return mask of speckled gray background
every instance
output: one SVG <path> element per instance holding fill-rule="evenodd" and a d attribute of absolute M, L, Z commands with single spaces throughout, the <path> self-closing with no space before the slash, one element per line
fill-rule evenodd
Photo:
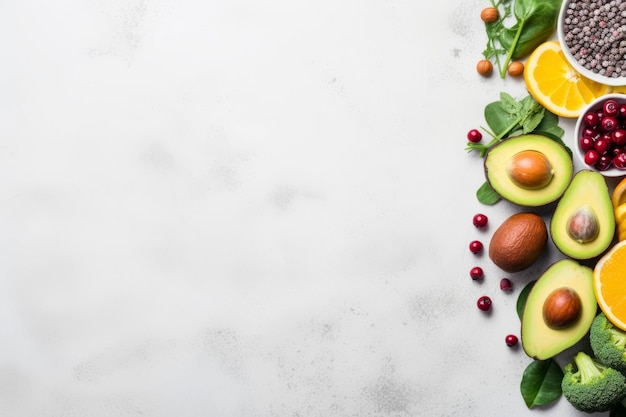
<path fill-rule="evenodd" d="M 0 415 L 20 417 L 234 417 L 575 416 L 564 400 L 545 410 L 527 410 L 517 388 L 528 359 L 521 350 L 505 347 L 504 335 L 519 332 L 514 306 L 519 286 L 551 261 L 552 251 L 534 270 L 515 278 L 516 291 L 508 295 L 498 291 L 498 272 L 489 267 L 483 284 L 471 283 L 467 271 L 478 260 L 466 250 L 470 239 L 487 239 L 491 229 L 480 233 L 471 226 L 472 214 L 483 209 L 475 200 L 474 191 L 482 182 L 480 162 L 463 151 L 466 131 L 483 123 L 482 108 L 503 90 L 519 96 L 525 89 L 519 80 L 480 79 L 473 70 L 486 42 L 478 12 L 489 3 L 473 0 L 424 2 L 403 0 L 63 0 L 5 1 L 0 6 L 0 115 Z M 493 294 L 494 312 L 485 316 L 474 307 L 477 296 Z M 494 225 L 513 209 L 502 204 L 487 211 Z"/>

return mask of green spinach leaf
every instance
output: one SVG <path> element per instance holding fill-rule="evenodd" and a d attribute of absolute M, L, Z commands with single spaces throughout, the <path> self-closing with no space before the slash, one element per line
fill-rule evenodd
<path fill-rule="evenodd" d="M 476 193 L 477 198 L 480 203 L 487 205 L 492 205 L 498 202 L 501 198 L 493 189 L 490 185 L 486 180 L 479 188 Z"/>
<path fill-rule="evenodd" d="M 535 360 L 528 365 L 524 372 L 520 386 L 522 396 L 526 404 L 529 409 L 538 406 L 545 405 L 557 400 L 562 394 L 561 384 L 564 374 L 558 364 L 552 359 L 546 360 Z"/>
<path fill-rule="evenodd" d="M 515 0 L 513 10 L 516 22 L 513 26 L 506 28 L 499 32 L 499 41 L 509 52 L 510 59 L 519 59 L 528 55 L 538 46 L 545 41 L 554 33 L 559 12 L 562 0 Z"/>

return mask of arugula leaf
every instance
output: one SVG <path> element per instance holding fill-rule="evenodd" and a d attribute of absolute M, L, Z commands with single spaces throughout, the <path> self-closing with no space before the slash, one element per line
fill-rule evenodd
<path fill-rule="evenodd" d="M 522 396 L 528 408 L 530 409 L 536 406 L 545 405 L 557 400 L 562 394 L 561 384 L 564 374 L 558 364 L 552 358 L 545 360 L 535 360 L 528 365 L 524 372 L 520 386 Z"/>

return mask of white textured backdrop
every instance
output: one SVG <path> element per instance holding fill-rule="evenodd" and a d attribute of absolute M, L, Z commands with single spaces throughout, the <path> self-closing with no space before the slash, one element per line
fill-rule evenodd
<path fill-rule="evenodd" d="M 471 226 L 472 215 L 483 210 L 495 225 L 514 209 L 503 204 L 485 209 L 473 197 L 482 180 L 480 161 L 464 151 L 466 131 L 483 123 L 482 108 L 503 90 L 518 96 L 525 92 L 521 80 L 482 79 L 473 71 L 486 42 L 479 11 L 489 4 L 474 0 L 423 2 L 403 0 L 175 0 L 38 0 L 0 3 L 0 384 L 0 415 L 18 417 L 192 417 L 575 416 L 565 400 L 543 411 L 527 411 L 519 393 L 520 374 L 530 359 L 503 344 L 505 334 L 519 332 L 514 304 L 521 282 L 547 265 L 553 252 L 532 271 L 517 278 L 514 294 L 500 293 L 497 272 L 481 260 L 488 273 L 483 284 L 472 283 L 467 272 L 477 261 L 466 247 L 471 239 L 488 237 Z M 488 317 L 475 309 L 475 299 L 483 293 L 493 294 L 494 310 Z"/>

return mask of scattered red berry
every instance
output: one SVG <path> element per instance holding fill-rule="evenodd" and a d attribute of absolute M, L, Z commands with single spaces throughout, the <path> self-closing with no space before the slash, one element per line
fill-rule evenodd
<path fill-rule="evenodd" d="M 482 139 L 482 135 L 480 131 L 476 129 L 472 129 L 468 132 L 467 137 L 470 142 L 477 143 L 481 141 Z"/>
<path fill-rule="evenodd" d="M 483 228 L 487 226 L 488 220 L 487 216 L 479 213 L 480 214 L 476 214 L 473 218 L 473 223 L 475 227 L 479 228 Z"/>
<path fill-rule="evenodd" d="M 471 252 L 475 254 L 479 252 L 483 249 L 483 245 L 480 241 L 476 240 L 471 242 L 470 243 L 469 248 Z"/>
<path fill-rule="evenodd" d="M 473 281 L 474 280 L 482 280 L 484 276 L 484 273 L 482 268 L 477 266 L 475 267 L 473 267 L 470 271 L 470 275 Z"/>
<path fill-rule="evenodd" d="M 512 282 L 507 278 L 502 278 L 500 281 L 500 289 L 504 291 L 511 291 L 513 287 Z"/>
<path fill-rule="evenodd" d="M 512 334 L 510 334 L 505 337 L 505 343 L 510 347 L 516 346 L 518 343 L 518 337 Z"/>
<path fill-rule="evenodd" d="M 477 307 L 482 311 L 488 311 L 491 309 L 492 301 L 489 297 L 485 295 L 486 296 L 481 296 L 477 301 Z"/>

